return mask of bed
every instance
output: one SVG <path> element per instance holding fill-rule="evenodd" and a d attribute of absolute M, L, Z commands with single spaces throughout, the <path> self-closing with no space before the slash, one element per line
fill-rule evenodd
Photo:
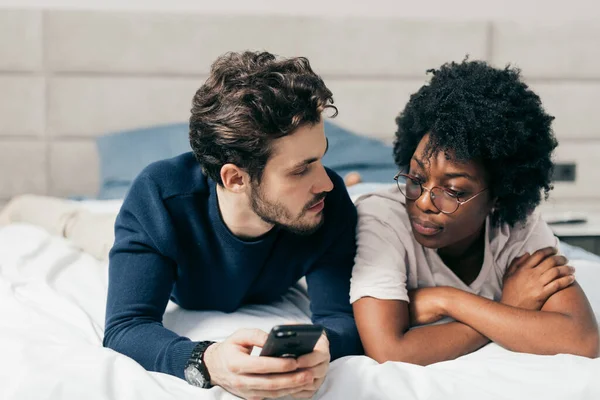
<path fill-rule="evenodd" d="M 3 361 L 0 365 L 0 399 L 46 399 L 50 400 L 89 398 L 106 400 L 127 399 L 231 399 L 236 398 L 219 388 L 204 390 L 192 387 L 184 381 L 165 374 L 148 372 L 131 359 L 102 346 L 108 263 L 69 240 L 33 223 L 15 222 L 0 228 L 0 353 Z M 600 360 L 567 355 L 539 356 L 511 352 L 495 344 L 490 344 L 474 353 L 457 359 L 424 367 L 398 362 L 389 362 L 381 365 L 364 356 L 342 358 L 332 363 L 328 377 L 315 399 L 365 398 L 455 399 L 600 399 Z M 258 328 L 268 331 L 274 325 L 289 322 L 310 322 L 309 302 L 303 282 L 299 282 L 279 301 L 273 304 L 247 306 L 233 313 L 186 311 L 170 302 L 163 320 L 166 327 L 192 339 L 221 340 L 239 328 Z M 328 123 L 328 135 L 333 143 L 328 156 L 331 164 L 341 172 L 346 168 L 363 168 L 381 177 L 387 176 L 393 166 L 372 164 L 365 158 L 360 165 L 344 161 L 358 149 L 371 145 L 371 153 L 380 159 L 378 152 L 388 152 L 389 147 L 381 143 L 369 143 Z M 576 275 L 592 304 L 596 317 L 600 322 L 600 257 L 561 241 L 561 250 L 577 269 Z M 93 215 L 115 215 L 122 202 L 128 176 L 136 176 L 130 160 L 124 165 L 110 152 L 111 165 L 122 165 L 114 171 L 121 177 L 107 178 L 105 197 L 117 198 L 70 200 Z M 368 182 L 349 187 L 349 193 L 353 199 L 367 192 L 381 189 L 391 184 L 384 182 Z M 136 136 L 138 132 L 120 134 L 111 138 L 118 142 Z"/>
<path fill-rule="evenodd" d="M 148 372 L 134 361 L 102 346 L 107 278 L 107 264 L 82 251 L 66 239 L 52 235 L 34 224 L 13 223 L 0 229 L 0 362 L 0 399 L 103 399 L 231 399 L 236 398 L 219 388 L 204 390 L 192 387 L 184 381 L 165 374 Z M 568 355 L 540 356 L 510 352 L 493 343 L 476 352 L 452 361 L 443 362 L 424 367 L 398 362 L 379 364 L 364 356 L 346 357 L 332 362 L 329 375 L 315 399 L 340 399 L 351 398 L 372 399 L 399 398 L 422 399 L 596 399 L 600 398 L 600 360 Z M 308 300 L 303 284 L 299 282 L 279 301 L 273 304 L 247 306 L 231 314 L 216 312 L 195 312 L 183 310 L 170 302 L 163 323 L 175 332 L 193 338 L 220 340 L 240 327 L 257 327 L 267 331 L 275 324 L 293 321 L 309 321 Z M 573 259 L 572 263 L 577 269 L 578 280 L 592 303 L 596 316 L 600 321 L 600 260 L 588 259 Z M 101 212 L 97 202 L 92 202 L 97 212 Z"/>
<path fill-rule="evenodd" d="M 596 45 L 596 28 L 519 25 L 503 21 L 441 21 L 372 20 L 367 18 L 235 16 L 46 10 L 0 11 L 0 29 L 13 29 L 5 35 L 15 45 L 0 47 L 0 77 L 8 89 L 0 94 L 14 97 L 14 107 L 3 113 L 0 128 L 0 203 L 19 193 L 37 193 L 72 199 L 96 214 L 116 211 L 134 176 L 149 162 L 187 151 L 185 122 L 192 94 L 206 77 L 211 60 L 226 50 L 264 48 L 285 55 L 307 55 L 331 87 L 341 115 L 325 128 L 331 145 L 324 163 L 341 174 L 359 170 L 364 182 L 349 189 L 352 197 L 391 184 L 395 172 L 390 147 L 396 114 L 409 97 L 424 81 L 424 71 L 445 61 L 462 59 L 466 54 L 498 63 L 520 61 L 553 114 L 557 115 L 558 161 L 576 162 L 581 166 L 574 184 L 557 183 L 553 196 L 569 208 L 596 201 L 597 112 L 589 112 L 586 119 L 575 113 L 587 111 L 598 99 L 590 79 L 597 70 L 592 61 L 567 72 L 553 56 L 571 60 Z M 63 237 L 54 235 L 34 224 L 13 223 L 0 229 L 0 399 L 52 400 L 65 399 L 234 399 L 220 388 L 201 390 L 171 376 L 146 371 L 132 360 L 102 346 L 108 265 Z M 425 367 L 391 362 L 379 365 L 367 357 L 346 357 L 333 362 L 327 379 L 315 399 L 337 399 L 600 399 L 600 361 L 567 355 L 541 356 L 513 353 L 492 343 L 471 355 Z M 165 326 L 191 339 L 221 339 L 240 327 L 258 327 L 267 331 L 275 324 L 291 321 L 309 321 L 308 299 L 301 281 L 276 304 L 246 307 L 230 314 L 185 311 L 170 303 L 164 318 Z M 600 257 L 562 242 L 560 247 L 577 269 L 577 276 L 600 321 Z M 546 49 L 544 32 L 552 32 L 554 47 Z M 571 46 L 574 39 L 582 46 Z"/>

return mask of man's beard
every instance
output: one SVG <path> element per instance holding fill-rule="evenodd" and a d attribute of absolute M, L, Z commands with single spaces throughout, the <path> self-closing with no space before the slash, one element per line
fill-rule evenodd
<path fill-rule="evenodd" d="M 300 235 L 309 235 L 314 233 L 324 224 L 324 208 L 321 214 L 321 218 L 315 223 L 310 224 L 301 220 L 309 213 L 308 209 L 318 203 L 326 197 L 326 192 L 321 193 L 305 206 L 298 216 L 294 218 L 286 207 L 282 204 L 278 202 L 271 202 L 265 199 L 264 195 L 261 191 L 259 185 L 252 188 L 251 199 L 251 206 L 253 211 L 264 221 L 270 224 L 281 227 L 293 233 Z"/>

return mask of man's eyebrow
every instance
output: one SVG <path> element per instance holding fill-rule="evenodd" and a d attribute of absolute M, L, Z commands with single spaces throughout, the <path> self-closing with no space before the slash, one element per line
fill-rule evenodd
<path fill-rule="evenodd" d="M 293 167 L 290 169 L 295 169 L 300 167 L 306 165 L 310 164 L 319 160 L 321 158 L 316 157 L 313 157 L 306 159 L 298 163 Z M 326 148 L 324 154 L 324 156 L 327 152 L 329 147 L 329 142 L 327 138 L 326 139 Z"/>

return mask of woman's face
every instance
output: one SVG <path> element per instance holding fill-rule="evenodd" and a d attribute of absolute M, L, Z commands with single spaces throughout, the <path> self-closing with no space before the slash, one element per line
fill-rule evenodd
<path fill-rule="evenodd" d="M 424 188 L 420 197 L 415 200 L 406 199 L 406 206 L 415 239 L 424 247 L 445 250 L 449 253 L 456 253 L 466 248 L 477 238 L 484 226 L 486 218 L 493 206 L 493 201 L 490 197 L 490 192 L 485 190 L 468 202 L 460 205 L 456 211 L 451 214 L 444 214 L 437 209 L 432 202 L 429 189 L 436 187 L 445 189 L 462 201 L 469 199 L 487 187 L 487 177 L 482 166 L 475 161 L 461 162 L 454 161 L 452 153 L 439 152 L 427 158 L 425 154 L 426 145 L 429 141 L 429 135 L 424 135 L 411 159 L 408 174 L 415 178 Z"/>

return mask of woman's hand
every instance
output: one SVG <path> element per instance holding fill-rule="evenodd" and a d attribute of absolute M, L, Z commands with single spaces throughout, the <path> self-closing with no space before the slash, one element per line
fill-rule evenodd
<path fill-rule="evenodd" d="M 422 288 L 409 291 L 409 297 L 410 301 L 409 306 L 409 310 L 411 326 L 431 324 L 441 319 L 445 316 L 444 309 L 446 294 L 450 288 L 442 287 L 430 287 L 428 288 Z"/>
<path fill-rule="evenodd" d="M 557 254 L 557 248 L 549 247 L 537 251 L 532 255 L 526 254 L 512 261 L 504 277 L 504 284 L 502 294 L 501 303 L 515 307 L 531 310 L 540 310 L 548 298 L 557 292 L 571 285 L 574 281 L 574 268 L 567 265 L 568 260 L 563 256 Z"/>

